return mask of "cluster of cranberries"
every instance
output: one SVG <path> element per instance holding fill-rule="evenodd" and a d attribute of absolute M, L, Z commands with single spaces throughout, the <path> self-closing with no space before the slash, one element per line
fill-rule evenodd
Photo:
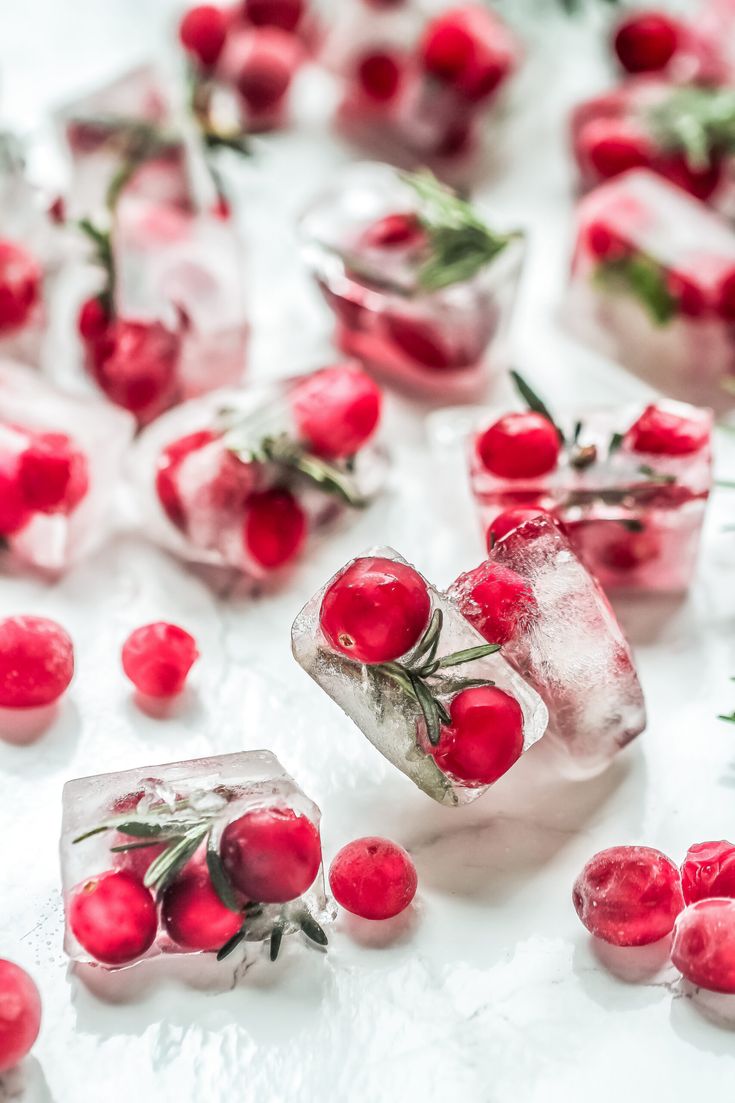
<path fill-rule="evenodd" d="M 42 292 L 42 270 L 35 258 L 23 247 L 16 242 L 2 239 L 0 243 L 0 338 L 12 336 L 29 324 L 40 301 Z"/>
<path fill-rule="evenodd" d="M 599 852 L 588 861 L 574 885 L 573 902 L 580 920 L 595 937 L 623 948 L 647 945 L 669 936 L 673 930 L 672 961 L 686 979 L 700 987 L 721 993 L 735 993 L 735 846 L 727 841 L 698 843 L 690 848 L 680 869 L 660 851 L 644 846 L 618 846 Z"/>
<path fill-rule="evenodd" d="M 89 469 L 86 455 L 67 434 L 19 426 L 14 424 L 0 423 L 0 537 L 8 538 L 20 534 L 37 515 L 71 514 L 85 498 L 89 489 Z"/>

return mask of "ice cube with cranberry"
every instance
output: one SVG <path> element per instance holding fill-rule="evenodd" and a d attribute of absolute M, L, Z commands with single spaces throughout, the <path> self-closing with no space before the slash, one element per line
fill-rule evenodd
<path fill-rule="evenodd" d="M 374 439 L 381 412 L 381 393 L 375 382 L 354 363 L 342 363 L 273 384 L 247 389 L 221 390 L 178 407 L 149 427 L 141 437 L 134 462 L 135 478 L 146 515 L 146 531 L 183 558 L 239 570 L 252 579 L 262 579 L 297 560 L 309 535 L 348 513 L 367 506 L 380 491 L 387 473 L 387 455 Z"/>
<path fill-rule="evenodd" d="M 336 342 L 344 352 L 361 360 L 368 369 L 405 388 L 428 395 L 463 398 L 474 393 L 506 362 L 508 329 L 524 256 L 523 234 L 516 232 L 501 233 L 490 230 L 477 210 L 427 173 L 403 174 L 385 164 L 365 163 L 347 167 L 309 208 L 302 219 L 305 260 L 335 317 Z"/>
<path fill-rule="evenodd" d="M 665 392 L 693 402 L 728 403 L 726 388 L 732 387 L 735 367 L 735 233 L 716 214 L 675 186 L 646 169 L 635 169 L 598 187 L 580 202 L 577 215 L 577 238 L 565 315 L 572 332 L 646 378 Z"/>
<path fill-rule="evenodd" d="M 502 643 L 504 657 L 538 691 L 549 711 L 549 725 L 546 736 L 558 748 L 565 773 L 590 774 L 601 769 L 646 726 L 645 705 L 631 651 L 606 596 L 575 553 L 569 541 L 549 517 L 538 517 L 524 521 L 492 544 L 486 562 L 457 578 L 446 594 L 487 641 Z"/>
<path fill-rule="evenodd" d="M 0 546 L 16 562 L 52 572 L 59 572 L 100 545 L 109 534 L 115 512 L 116 488 L 124 457 L 132 439 L 134 424 L 129 415 L 98 400 L 73 396 L 56 389 L 31 369 L 6 361 L 0 363 Z"/>
<path fill-rule="evenodd" d="M 391 548 L 377 548 L 347 563 L 302 609 L 292 627 L 293 656 L 317 684 L 346 712 L 370 742 L 394 765 L 437 802 L 456 806 L 476 799 L 511 768 L 524 752 L 544 734 L 548 713 L 540 697 L 501 654 L 499 642 L 487 643 L 454 604 L 427 582 L 420 573 Z"/>
<path fill-rule="evenodd" d="M 66 917 L 65 950 L 72 960 L 118 969 L 161 953 L 217 952 L 221 960 L 242 942 L 269 942 L 271 960 L 276 959 L 283 936 L 302 931 L 311 942 L 324 946 L 327 940 L 322 925 L 330 919 L 324 889 L 318 807 L 305 795 L 269 750 L 258 750 L 139 768 L 71 780 L 64 785 L 61 842 L 62 885 Z"/>

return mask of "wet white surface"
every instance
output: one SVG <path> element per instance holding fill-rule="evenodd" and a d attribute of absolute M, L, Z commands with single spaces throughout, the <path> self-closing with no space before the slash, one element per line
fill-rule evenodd
<path fill-rule="evenodd" d="M 734 708 L 735 534 L 722 528 L 735 520 L 735 491 L 715 494 L 697 584 L 685 600 L 627 601 L 619 608 L 636 650 L 650 711 L 650 728 L 605 774 L 590 782 L 565 782 L 553 773 L 542 742 L 481 801 L 456 810 L 437 807 L 380 757 L 290 658 L 290 622 L 305 600 L 346 558 L 373 543 L 391 543 L 441 586 L 480 558 L 481 544 L 462 495 L 439 496 L 417 404 L 390 397 L 386 427 L 396 463 L 389 494 L 366 514 L 318 544 L 280 593 L 254 601 L 124 534 L 56 586 L 21 577 L 0 581 L 0 610 L 57 616 L 77 644 L 79 674 L 48 734 L 29 747 L 0 744 L 0 953 L 28 967 L 42 990 L 45 1020 L 32 1056 L 17 1072 L 0 1078 L 0 1100 L 65 1103 L 149 1101 L 290 1103 L 315 1100 L 528 1103 L 729 1097 L 735 1066 L 735 1033 L 712 1023 L 657 949 L 623 960 L 592 946 L 570 906 L 571 882 L 590 853 L 613 843 L 639 842 L 660 847 L 678 861 L 693 840 L 734 836 L 735 730 L 715 717 Z M 387 927 L 340 920 L 326 957 L 293 942 L 275 968 L 259 961 L 247 967 L 162 959 L 104 984 L 99 972 L 72 976 L 62 953 L 57 845 L 63 780 L 100 771 L 261 746 L 270 747 L 322 808 L 325 855 L 358 834 L 386 833 L 412 850 L 421 879 L 418 903 L 407 917 Z M 569 177 L 563 155 L 562 104 L 605 78 L 582 29 L 566 32 L 524 81 L 528 97 L 513 132 L 514 159 L 483 192 L 500 223 L 523 223 L 531 230 L 531 265 L 515 327 L 516 361 L 551 400 L 624 400 L 641 394 L 641 383 L 567 339 L 554 325 L 568 249 Z M 255 340 L 253 375 L 286 374 L 328 355 L 328 318 L 302 276 L 291 228 L 292 213 L 346 153 L 325 137 L 311 107 L 320 82 L 308 79 L 300 99 L 306 119 L 296 132 L 258 142 L 258 159 L 241 177 L 243 219 L 253 238 Z M 0 12 L 4 116 L 32 128 L 49 101 L 110 73 L 163 34 L 165 11 L 150 0 L 29 0 Z M 119 665 L 119 646 L 131 627 L 160 617 L 177 621 L 197 635 L 202 656 L 186 694 L 166 719 L 148 717 L 137 708 Z M 717 470 L 735 479 L 735 443 L 720 433 Z"/>

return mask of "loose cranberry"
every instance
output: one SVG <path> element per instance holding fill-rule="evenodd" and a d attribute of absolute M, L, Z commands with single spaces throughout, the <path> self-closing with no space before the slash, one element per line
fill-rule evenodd
<path fill-rule="evenodd" d="M 46 706 L 57 700 L 70 684 L 74 671 L 73 644 L 68 634 L 60 625 L 50 619 L 34 616 L 13 616 L 0 621 L 0 708 L 32 708 Z"/>
<path fill-rule="evenodd" d="M 244 526 L 244 543 L 248 553 L 257 564 L 269 570 L 274 570 L 284 566 L 298 556 L 307 537 L 307 518 L 297 499 L 289 490 L 279 488 L 253 493 L 248 500 Z"/>
<path fill-rule="evenodd" d="M 418 573 L 408 565 L 377 557 L 369 557 L 356 560 L 341 572 L 325 591 L 320 608 L 320 627 L 330 645 L 337 651 L 361 663 L 374 664 L 395 660 L 411 650 L 425 631 L 431 611 L 431 602 L 425 582 Z"/>
<path fill-rule="evenodd" d="M 159 323 L 144 323 L 121 320 L 114 320 L 99 340 L 90 344 L 91 366 L 98 384 L 110 400 L 133 413 L 142 422 L 147 422 L 173 402 L 180 349 L 179 337 Z"/>
<path fill-rule="evenodd" d="M 275 107 L 287 92 L 296 68 L 296 57 L 291 36 L 277 29 L 268 27 L 249 32 L 248 46 L 236 79 L 236 86 L 247 107 L 254 112 L 263 112 Z"/>
<path fill-rule="evenodd" d="M 382 395 L 379 387 L 366 373 L 353 365 L 345 364 L 326 368 L 305 378 L 296 384 L 291 397 L 291 406 L 301 439 L 319 455 L 332 459 L 340 459 L 354 455 L 371 438 L 377 427 L 381 411 Z"/>
<path fill-rule="evenodd" d="M 21 328 L 26 325 L 33 310 L 40 298 L 42 279 L 42 272 L 35 259 L 22 246 L 10 241 L 0 241 L 0 335 L 5 335 Z"/>
<path fill-rule="evenodd" d="M 478 5 L 467 5 L 443 13 L 428 24 L 419 47 L 420 60 L 424 70 L 434 78 L 450 85 L 473 103 L 479 102 L 492 94 L 509 73 L 513 65 L 513 57 L 506 31 L 493 16 Z"/>
<path fill-rule="evenodd" d="M 438 745 L 429 749 L 438 765 L 445 773 L 469 786 L 490 785 L 505 774 L 519 758 L 523 750 L 524 732 L 523 714 L 519 704 L 511 695 L 493 686 L 483 686 L 463 690 L 451 701 L 450 710 L 451 724 L 442 729 Z"/>
<path fill-rule="evenodd" d="M 620 946 L 637 946 L 656 942 L 671 931 L 677 916 L 684 906 L 678 869 L 670 859 L 656 849 L 640 846 L 616 846 L 597 853 L 586 864 L 574 885 L 573 902 L 580 920 L 591 933 L 604 941 Z"/>
<path fill-rule="evenodd" d="M 360 244 L 365 247 L 379 249 L 414 248 L 423 246 L 426 242 L 426 235 L 420 219 L 412 212 L 402 213 L 397 212 L 385 216 L 370 224 L 360 237 Z"/>
<path fill-rule="evenodd" d="M 184 874 L 175 880 L 163 895 L 162 918 L 167 933 L 176 944 L 190 950 L 201 951 L 216 951 L 238 932 L 242 924 L 242 915 L 231 910 L 222 903 L 214 888 L 207 871 Z"/>
<path fill-rule="evenodd" d="M 463 366 L 446 348 L 437 330 L 433 325 L 418 318 L 386 313 L 383 318 L 388 340 L 406 357 L 421 367 L 436 371 L 446 370 Z"/>
<path fill-rule="evenodd" d="M 686 903 L 690 904 L 698 900 L 711 897 L 735 897 L 735 846 L 726 841 L 700 843 L 690 847 L 681 869 L 683 897 Z"/>
<path fill-rule="evenodd" d="M 199 654 L 194 638 L 182 628 L 165 622 L 154 622 L 133 631 L 124 643 L 122 650 L 122 663 L 125 674 L 142 694 L 157 698 L 168 698 L 179 694 L 183 689 L 188 673 Z"/>
<path fill-rule="evenodd" d="M 719 317 L 728 323 L 735 323 L 735 271 L 730 271 L 720 282 L 716 294 L 716 307 Z"/>
<path fill-rule="evenodd" d="M 599 118 L 589 121 L 580 132 L 578 143 L 579 155 L 583 165 L 587 165 L 596 178 L 603 180 L 607 180 L 634 168 L 651 166 L 653 156 L 653 149 L 648 138 L 639 126 L 620 119 L 610 118 Z"/>
<path fill-rule="evenodd" d="M 365 919 L 380 920 L 391 918 L 406 909 L 415 896 L 417 885 L 417 873 L 411 856 L 401 847 L 390 840 L 378 837 L 365 837 L 354 840 L 342 847 L 331 863 L 329 874 L 330 887 L 338 903 L 348 911 Z"/>
<path fill-rule="evenodd" d="M 618 25 L 614 37 L 614 50 L 623 68 L 630 73 L 653 72 L 661 70 L 666 67 L 676 51 L 679 41 L 680 25 L 666 13 L 654 11 L 644 11 L 630 15 Z"/>
<path fill-rule="evenodd" d="M 450 593 L 465 617 L 488 642 L 504 644 L 517 636 L 522 627 L 527 627 L 537 612 L 538 608 L 532 585 L 516 572 L 500 564 L 487 561 L 472 571 L 460 576 L 452 586 Z"/>
<path fill-rule="evenodd" d="M 85 497 L 89 488 L 89 475 L 87 458 L 67 435 L 62 433 L 41 432 L 34 434 L 28 447 L 20 456 L 18 474 L 20 490 L 29 509 L 45 513 L 71 513 Z"/>
<path fill-rule="evenodd" d="M 317 875 L 321 860 L 321 846 L 318 829 L 308 818 L 289 808 L 270 807 L 250 811 L 228 824 L 222 834 L 220 851 L 223 862 L 232 883 L 248 900 L 264 903 L 283 903 L 299 897 L 310 887 Z"/>
<path fill-rule="evenodd" d="M 488 551 L 492 551 L 496 543 L 509 533 L 514 530 L 526 521 L 539 517 L 544 517 L 553 522 L 558 523 L 556 519 L 546 510 L 540 507 L 516 507 L 504 511 L 496 516 L 489 526 L 486 534 Z"/>
<path fill-rule="evenodd" d="M 180 23 L 179 32 L 180 41 L 186 50 L 195 57 L 206 69 L 214 66 L 220 55 L 227 36 L 227 21 L 225 13 L 217 7 L 210 5 L 199 5 L 187 11 Z"/>
<path fill-rule="evenodd" d="M 80 308 L 77 320 L 77 328 L 80 335 L 85 342 L 94 342 L 101 338 L 105 333 L 109 324 L 109 317 L 107 311 L 98 297 L 94 297 L 85 301 Z"/>
<path fill-rule="evenodd" d="M 691 983 L 708 990 L 735 995 L 735 900 L 728 898 L 711 898 L 697 901 L 684 909 L 677 918 L 672 949 L 672 962 Z"/>
<path fill-rule="evenodd" d="M 401 61 L 397 55 L 382 51 L 367 54 L 360 58 L 356 67 L 356 77 L 363 92 L 370 98 L 379 102 L 387 102 L 393 99 L 400 88 L 403 71 Z"/>
<path fill-rule="evenodd" d="M 254 26 L 274 26 L 292 34 L 296 30 L 306 10 L 304 0 L 244 0 L 243 13 L 246 19 Z"/>
<path fill-rule="evenodd" d="M 17 1064 L 28 1054 L 39 1033 L 41 1017 L 41 1001 L 39 992 L 32 978 L 19 966 L 5 959 L 0 959 L 0 1073 L 6 1072 Z"/>
<path fill-rule="evenodd" d="M 73 891 L 69 906 L 68 919 L 70 928 L 77 941 L 96 961 L 110 965 L 121 965 L 131 962 L 145 954 L 155 939 L 158 925 L 156 907 L 152 894 L 140 880 L 125 870 L 105 872 L 80 885 Z"/>
<path fill-rule="evenodd" d="M 179 492 L 177 479 L 180 467 L 188 456 L 216 440 L 218 436 L 213 430 L 202 430 L 187 435 L 172 442 L 163 449 L 159 457 L 156 475 L 156 493 L 167 515 L 174 525 L 183 530 L 186 524 L 186 516 Z"/>
<path fill-rule="evenodd" d="M 560 449 L 559 435 L 553 424 L 539 413 L 528 412 L 506 414 L 479 435 L 477 442 L 477 450 L 480 460 L 488 471 L 502 478 L 535 478 L 549 473 L 556 465 Z"/>
<path fill-rule="evenodd" d="M 709 437 L 709 431 L 707 425 L 679 415 L 665 411 L 652 404 L 647 407 L 625 435 L 625 442 L 634 452 L 665 456 L 673 456 L 688 455 L 698 451 L 705 445 Z"/>
<path fill-rule="evenodd" d="M 13 451 L 0 450 L 0 537 L 9 537 L 21 531 L 30 520 L 33 513 L 27 503 L 20 484 L 20 455 Z"/>

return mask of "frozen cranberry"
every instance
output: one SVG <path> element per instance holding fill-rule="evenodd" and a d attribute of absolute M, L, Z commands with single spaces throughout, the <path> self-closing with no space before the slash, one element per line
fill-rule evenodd
<path fill-rule="evenodd" d="M 213 5 L 200 5 L 188 10 L 180 22 L 179 33 L 180 41 L 186 50 L 195 57 L 206 68 L 212 67 L 217 61 L 224 45 L 227 33 L 227 20 L 224 12 Z"/>
<path fill-rule="evenodd" d="M 522 626 L 526 626 L 532 619 L 538 608 L 531 584 L 516 572 L 500 564 L 487 561 L 473 571 L 459 577 L 453 585 L 451 592 L 465 616 L 488 642 L 504 644 L 517 636 Z"/>
<path fill-rule="evenodd" d="M 57 700 L 70 684 L 74 671 L 73 643 L 62 626 L 49 619 L 35 616 L 13 616 L 0 621 L 0 708 L 29 708 L 46 706 Z"/>
<path fill-rule="evenodd" d="M 614 229 L 605 222 L 595 219 L 584 228 L 582 236 L 585 244 L 594 259 L 603 263 L 613 263 L 621 260 L 630 254 L 631 250 L 630 244 Z"/>
<path fill-rule="evenodd" d="M 231 882 L 248 900 L 264 903 L 283 903 L 299 897 L 310 887 L 317 875 L 321 860 L 321 846 L 318 829 L 308 818 L 289 808 L 272 807 L 259 809 L 246 813 L 226 826 L 221 838 L 220 853 Z"/>
<path fill-rule="evenodd" d="M 279 488 L 253 493 L 248 500 L 244 526 L 244 543 L 248 553 L 258 565 L 272 571 L 284 566 L 299 554 L 307 536 L 307 518 L 297 499 L 289 490 Z"/>
<path fill-rule="evenodd" d="M 80 308 L 77 320 L 77 328 L 80 335 L 85 342 L 94 342 L 103 336 L 107 329 L 109 322 L 109 317 L 107 311 L 98 297 L 94 297 L 85 301 Z"/>
<path fill-rule="evenodd" d="M 581 160 L 598 179 L 607 180 L 633 168 L 650 167 L 654 151 L 647 137 L 640 127 L 620 119 L 600 118 L 588 122 L 580 133 L 578 143 L 579 156 Z"/>
<path fill-rule="evenodd" d="M 337 651 L 361 663 L 374 664 L 395 660 L 412 649 L 426 628 L 431 610 L 431 602 L 425 582 L 417 572 L 408 565 L 379 557 L 369 557 L 356 560 L 341 572 L 325 591 L 320 608 L 320 627 L 330 645 Z"/>
<path fill-rule="evenodd" d="M 297 382 L 291 397 L 291 405 L 300 436 L 317 454 L 332 459 L 340 459 L 354 455 L 373 435 L 380 417 L 382 398 L 380 389 L 368 375 L 357 367 L 346 364 L 326 368 Z"/>
<path fill-rule="evenodd" d="M 41 1017 L 41 999 L 35 983 L 25 970 L 8 960 L 0 959 L 0 1073 L 6 1072 L 17 1064 L 28 1054 L 39 1033 Z"/>
<path fill-rule="evenodd" d="M 71 513 L 86 496 L 89 486 L 88 462 L 85 454 L 78 449 L 67 435 L 62 433 L 41 432 L 34 434 L 28 447 L 20 456 L 18 474 L 20 489 L 25 502 L 31 510 L 47 513 Z"/>
<path fill-rule="evenodd" d="M 630 73 L 655 72 L 665 68 L 673 56 L 678 46 L 680 30 L 679 24 L 666 13 L 654 11 L 643 11 L 629 16 L 618 25 L 614 37 L 614 50 L 623 68 Z"/>
<path fill-rule="evenodd" d="M 693 454 L 706 444 L 709 434 L 707 425 L 679 415 L 665 411 L 652 404 L 648 406 L 627 432 L 625 438 L 627 444 L 634 452 L 663 456 L 676 456 Z"/>
<path fill-rule="evenodd" d="M 559 435 L 554 425 L 539 413 L 528 412 L 506 414 L 479 435 L 477 442 L 477 450 L 480 460 L 488 471 L 502 478 L 533 478 L 548 474 L 556 465 L 560 447 Z"/>
<path fill-rule="evenodd" d="M 243 11 L 245 17 L 253 26 L 273 26 L 292 33 L 296 30 L 305 12 L 305 0 L 244 0 Z"/>
<path fill-rule="evenodd" d="M 383 51 L 368 53 L 358 60 L 356 70 L 357 79 L 362 90 L 368 97 L 379 102 L 387 102 L 394 98 L 401 84 L 402 72 L 401 60 L 396 55 Z"/>
<path fill-rule="evenodd" d="M 419 218 L 413 212 L 403 213 L 396 212 L 382 217 L 369 225 L 360 238 L 360 244 L 368 248 L 384 249 L 405 248 L 412 248 L 423 246 L 426 241 L 426 234 Z"/>
<path fill-rule="evenodd" d="M 671 860 L 658 850 L 642 846 L 616 846 L 597 853 L 586 864 L 574 885 L 573 902 L 580 920 L 591 933 L 604 941 L 620 946 L 637 946 L 656 942 L 672 930 L 676 917 L 684 906 L 678 869 Z"/>
<path fill-rule="evenodd" d="M 296 59 L 291 36 L 275 28 L 267 27 L 249 32 L 247 46 L 236 80 L 237 89 L 250 110 L 254 112 L 263 112 L 275 107 L 287 92 L 296 68 Z"/>
<path fill-rule="evenodd" d="M 330 866 L 329 881 L 332 892 L 340 905 L 350 912 L 365 919 L 382 920 L 390 918 L 405 910 L 414 898 L 417 887 L 417 873 L 412 859 L 404 849 L 388 839 L 377 837 L 363 837 L 348 843 L 337 853 Z"/>
<path fill-rule="evenodd" d="M 146 846 L 140 845 L 141 840 L 124 834 L 120 832 L 115 832 L 111 843 L 111 847 L 137 844 L 129 850 L 119 851 L 112 854 L 114 869 L 119 870 L 124 870 L 142 881 L 148 869 L 152 863 L 166 848 L 166 843 L 152 843 Z"/>
<path fill-rule="evenodd" d="M 714 897 L 700 900 L 686 907 L 679 916 L 676 923 L 672 948 L 672 962 L 691 983 L 707 990 L 735 995 L 735 899 Z"/>
<path fill-rule="evenodd" d="M 236 934 L 242 924 L 242 915 L 227 908 L 218 896 L 206 871 L 183 874 L 167 889 L 163 897 L 162 918 L 167 933 L 176 944 L 190 950 L 203 951 L 216 951 Z"/>
<path fill-rule="evenodd" d="M 709 305 L 703 289 L 692 278 L 675 271 L 667 273 L 666 281 L 667 291 L 675 301 L 677 313 L 692 318 L 701 317 L 707 310 Z"/>
<path fill-rule="evenodd" d="M 189 671 L 198 657 L 196 642 L 190 634 L 178 626 L 164 622 L 154 622 L 133 631 L 124 643 L 122 650 L 122 663 L 125 674 L 140 692 L 148 696 L 159 698 L 168 698 L 179 694 L 183 689 Z"/>
<path fill-rule="evenodd" d="M 20 457 L 17 452 L 0 450 L 0 537 L 7 537 L 16 534 L 30 521 L 32 514 L 23 494 L 20 482 Z"/>
<path fill-rule="evenodd" d="M 681 868 L 682 888 L 685 903 L 690 904 L 701 899 L 712 897 L 735 897 L 735 846 L 727 841 L 697 843 L 690 847 Z"/>
<path fill-rule="evenodd" d="M 386 313 L 383 317 L 383 322 L 386 328 L 388 340 L 406 357 L 421 367 L 436 371 L 446 370 L 463 366 L 461 362 L 448 351 L 435 327 L 429 323 L 417 318 Z"/>
<path fill-rule="evenodd" d="M 467 5 L 443 13 L 429 23 L 419 46 L 419 55 L 424 70 L 434 78 L 448 84 L 472 102 L 478 102 L 491 95 L 508 74 L 513 66 L 513 57 L 506 31 L 491 14 L 478 5 Z"/>
<path fill-rule="evenodd" d="M 438 765 L 445 773 L 469 786 L 490 785 L 505 774 L 519 758 L 523 750 L 524 726 L 523 714 L 519 704 L 511 695 L 493 686 L 483 686 L 463 690 L 451 701 L 450 710 L 451 724 L 442 729 L 438 745 L 429 749 Z"/>
<path fill-rule="evenodd" d="M 91 366 L 98 384 L 110 400 L 133 413 L 142 423 L 149 420 L 171 404 L 174 396 L 180 348 L 179 337 L 160 324 L 114 320 L 100 339 L 90 344 Z"/>
<path fill-rule="evenodd" d="M 486 534 L 488 551 L 492 551 L 495 544 L 501 539 L 526 521 L 539 517 L 543 517 L 557 524 L 556 519 L 546 510 L 540 507 L 518 507 L 506 510 L 499 514 L 490 524 Z"/>
<path fill-rule="evenodd" d="M 735 323 L 735 269 L 724 277 L 719 283 L 716 294 L 716 308 L 719 316 L 728 323 Z"/>
<path fill-rule="evenodd" d="M 157 912 L 152 894 L 137 877 L 124 870 L 108 871 L 90 879 L 73 890 L 68 911 L 68 922 L 73 935 L 80 944 L 96 961 L 110 965 L 123 965 L 140 957 L 150 948 L 157 934 Z"/>
<path fill-rule="evenodd" d="M 187 435 L 172 442 L 163 449 L 159 457 L 156 478 L 156 493 L 169 519 L 179 528 L 185 529 L 186 518 L 178 487 L 178 475 L 180 467 L 188 456 L 216 440 L 218 436 L 213 430 L 202 430 Z"/>
<path fill-rule="evenodd" d="M 21 328 L 28 322 L 30 316 L 40 297 L 42 278 L 41 269 L 33 257 L 21 245 L 8 241 L 0 241 L 0 335 L 5 335 Z"/>
<path fill-rule="evenodd" d="M 658 172 L 671 182 L 703 202 L 710 199 L 721 183 L 723 172 L 722 160 L 717 156 L 712 156 L 706 166 L 700 168 L 692 166 L 685 154 L 677 153 L 658 160 L 655 167 Z"/>

